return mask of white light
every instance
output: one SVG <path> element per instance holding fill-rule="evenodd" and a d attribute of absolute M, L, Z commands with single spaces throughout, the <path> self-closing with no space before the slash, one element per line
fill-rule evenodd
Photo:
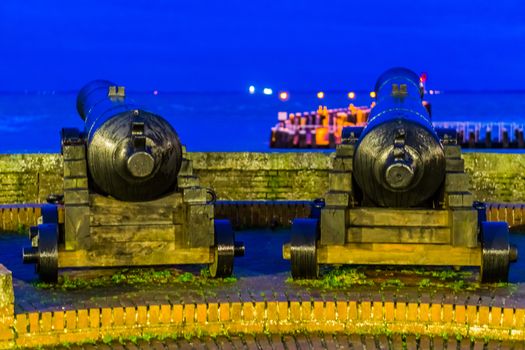
<path fill-rule="evenodd" d="M 263 94 L 267 95 L 271 95 L 273 94 L 273 90 L 270 88 L 264 88 L 263 90 Z"/>
<path fill-rule="evenodd" d="M 254 94 L 255 92 L 255 86 L 251 85 L 249 88 L 249 92 L 250 94 Z"/>

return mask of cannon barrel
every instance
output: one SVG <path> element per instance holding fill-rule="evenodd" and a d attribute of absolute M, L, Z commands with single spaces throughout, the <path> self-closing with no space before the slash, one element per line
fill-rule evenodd
<path fill-rule="evenodd" d="M 376 106 L 372 109 L 367 126 L 361 134 L 356 144 L 353 164 L 354 178 L 363 195 L 363 200 L 382 207 L 410 207 L 425 206 L 435 196 L 444 180 L 445 170 L 445 160 L 443 148 L 439 138 L 432 126 L 428 113 L 422 104 L 423 91 L 420 86 L 418 74 L 404 68 L 393 68 L 382 74 L 377 81 L 375 88 L 376 96 Z"/>
<path fill-rule="evenodd" d="M 124 201 L 144 201 L 158 198 L 176 187 L 177 176 L 182 160 L 182 148 L 178 137 L 172 126 L 162 117 L 142 109 L 126 100 L 124 89 L 111 82 L 103 80 L 95 80 L 82 87 L 77 97 L 77 111 L 85 123 L 84 139 L 85 138 L 89 175 L 94 184 L 93 189 Z"/>

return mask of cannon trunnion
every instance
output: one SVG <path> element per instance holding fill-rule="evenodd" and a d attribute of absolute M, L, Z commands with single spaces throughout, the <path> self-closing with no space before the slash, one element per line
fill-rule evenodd
<path fill-rule="evenodd" d="M 485 205 L 475 202 L 468 190 L 468 178 L 465 172 L 460 146 L 444 134 L 442 140 L 437 134 L 421 101 L 423 94 L 417 74 L 402 68 L 395 68 L 383 73 L 376 85 L 377 104 L 371 112 L 370 121 L 365 128 L 351 127 L 343 130 L 343 143 L 337 146 L 329 176 L 329 190 L 324 197 L 325 204 L 317 217 L 293 220 L 291 243 L 283 245 L 283 258 L 291 260 L 292 277 L 297 278 L 317 278 L 319 264 L 390 265 L 465 266 L 480 267 L 480 281 L 485 282 L 508 281 L 509 264 L 517 259 L 517 249 L 509 244 L 509 231 L 506 223 L 486 221 Z"/>
<path fill-rule="evenodd" d="M 224 277 L 232 275 L 234 256 L 243 256 L 244 245 L 236 240 L 229 220 L 214 220 L 213 191 L 199 186 L 199 179 L 194 175 L 191 160 L 186 158 L 185 150 L 171 125 L 160 116 L 145 111 L 125 101 L 124 89 L 106 81 L 94 81 L 80 91 L 77 102 L 78 111 L 86 123 L 84 132 L 74 129 L 62 129 L 62 151 L 64 163 L 64 193 L 63 204 L 50 204 L 43 207 L 39 225 L 30 228 L 31 247 L 23 250 L 24 263 L 34 263 L 41 279 L 50 282 L 56 282 L 59 268 L 145 266 L 187 264 L 209 264 L 212 277 Z"/>

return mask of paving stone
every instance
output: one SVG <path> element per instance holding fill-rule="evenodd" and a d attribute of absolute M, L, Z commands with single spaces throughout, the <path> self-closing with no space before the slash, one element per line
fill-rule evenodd
<path fill-rule="evenodd" d="M 417 340 L 415 335 L 407 335 L 405 338 L 406 345 L 406 349 L 409 350 L 417 350 L 418 346 L 417 345 Z"/>
<path fill-rule="evenodd" d="M 337 348 L 340 349 L 346 349 L 350 347 L 351 347 L 350 341 L 349 337 L 345 334 L 341 333 L 336 333 L 335 336 L 335 340 L 337 344 Z"/>
<path fill-rule="evenodd" d="M 336 350 L 340 349 L 334 335 L 329 333 L 327 333 L 320 336 L 321 344 L 322 342 L 322 346 L 321 348 L 329 350 Z M 315 344 L 316 344 L 314 339 L 311 339 L 311 340 L 315 350 L 316 349 Z"/>
<path fill-rule="evenodd" d="M 282 336 L 278 334 L 272 334 L 271 337 L 271 345 L 274 350 L 285 350 L 285 345 L 284 340 Z"/>
<path fill-rule="evenodd" d="M 310 342 L 309 341 L 307 335 L 303 333 L 299 333 L 294 335 L 295 341 L 296 344 L 298 349 L 303 350 L 310 350 L 311 348 Z"/>
<path fill-rule="evenodd" d="M 391 339 L 392 348 L 395 349 L 403 349 L 403 341 L 402 336 L 398 334 L 394 334 Z"/>
<path fill-rule="evenodd" d="M 125 349 L 124 345 L 117 341 L 114 341 L 109 345 L 111 349 L 116 350 L 125 350 Z"/>
<path fill-rule="evenodd" d="M 224 336 L 217 336 L 215 340 L 215 342 L 220 349 L 227 350 L 234 350 L 234 347 L 230 340 L 230 339 Z"/>
<path fill-rule="evenodd" d="M 268 349 L 272 346 L 266 334 L 262 333 L 264 334 L 257 334 L 255 335 L 255 339 L 257 344 L 260 349 Z M 276 344 L 281 342 L 279 338 L 278 342 L 277 343 L 277 339 L 272 339 L 272 344 Z M 278 335 L 275 336 L 279 337 Z"/>
<path fill-rule="evenodd" d="M 180 339 L 177 343 L 180 349 L 188 350 L 193 349 L 199 349 L 204 350 L 208 349 L 205 342 L 202 338 L 196 338 L 190 340 Z"/>
<path fill-rule="evenodd" d="M 375 347 L 374 349 L 380 350 L 384 349 L 388 349 L 389 345 L 388 337 L 386 335 L 382 334 L 383 335 L 375 335 L 374 338 Z"/>
<path fill-rule="evenodd" d="M 126 350 L 139 350 L 139 347 L 135 344 L 131 342 L 127 342 L 125 346 Z"/>
<path fill-rule="evenodd" d="M 176 340 L 172 338 L 168 338 L 164 340 L 164 345 L 167 350 L 175 350 L 179 348 Z"/>
<path fill-rule="evenodd" d="M 220 349 L 220 348 L 213 338 L 209 337 L 204 337 L 202 340 L 203 343 L 208 350 L 213 350 Z"/>
<path fill-rule="evenodd" d="M 446 343 L 446 346 L 447 350 L 456 350 L 458 346 L 458 342 L 455 338 L 451 337 L 451 339 L 450 337 Z"/>
<path fill-rule="evenodd" d="M 364 335 L 364 341 L 365 349 L 369 350 L 370 349 L 376 349 L 376 341 L 374 336 L 372 335 Z"/>
<path fill-rule="evenodd" d="M 151 341 L 150 340 L 149 349 L 156 350 L 165 350 L 165 347 L 164 342 L 156 339 L 155 339 Z"/>
<path fill-rule="evenodd" d="M 486 345 L 486 348 L 492 350 L 499 350 L 500 348 L 500 341 L 493 340 L 489 340 Z"/>
<path fill-rule="evenodd" d="M 445 349 L 445 343 L 443 338 L 437 337 L 433 337 L 432 340 L 432 349 L 438 350 Z"/>
<path fill-rule="evenodd" d="M 430 336 L 426 335 L 421 335 L 419 341 L 419 349 L 423 350 L 426 349 L 430 349 L 432 340 Z"/>
<path fill-rule="evenodd" d="M 326 348 L 324 336 L 320 334 L 315 333 L 313 334 L 306 334 L 307 339 L 312 349 L 324 349 Z"/>
<path fill-rule="evenodd" d="M 287 350 L 300 350 L 300 349 L 297 345 L 295 339 L 293 335 L 292 335 L 287 334 L 282 336 L 282 342 Z"/>
<path fill-rule="evenodd" d="M 246 349 L 249 350 L 259 350 L 259 348 L 255 338 L 254 335 L 250 334 L 245 334 L 243 335 L 243 339 Z"/>
<path fill-rule="evenodd" d="M 485 342 L 481 340 L 475 340 L 473 345 L 472 350 L 483 350 L 485 347 Z"/>
<path fill-rule="evenodd" d="M 365 346 L 360 335 L 355 334 L 351 334 L 353 335 L 350 335 L 350 343 L 353 350 L 366 350 Z"/>
<path fill-rule="evenodd" d="M 470 350 L 472 343 L 470 339 L 468 338 L 463 338 L 459 343 L 459 349 L 463 350 L 464 349 L 468 349 Z"/>
<path fill-rule="evenodd" d="M 232 343 L 233 348 L 237 350 L 241 350 L 245 349 L 245 346 L 242 338 L 241 337 L 236 335 L 237 336 L 233 336 L 230 338 L 230 342 Z"/>

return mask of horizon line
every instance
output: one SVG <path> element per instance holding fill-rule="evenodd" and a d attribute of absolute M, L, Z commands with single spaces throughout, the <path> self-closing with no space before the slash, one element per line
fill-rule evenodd
<path fill-rule="evenodd" d="M 159 89 L 145 90 L 130 90 L 128 92 L 142 94 L 153 94 L 155 90 L 160 94 L 243 94 L 250 95 L 247 90 L 163 90 Z M 426 91 L 439 91 L 438 95 L 441 94 L 477 93 L 525 93 L 525 89 L 453 89 L 449 90 L 437 89 L 430 89 Z M 81 89 L 73 90 L 74 89 L 56 90 L 39 89 L 35 90 L 0 90 L 0 95 L 6 95 L 13 94 L 20 95 L 41 94 L 45 95 L 62 94 L 76 94 Z M 363 93 L 367 94 L 374 90 L 356 89 L 358 90 L 342 90 L 338 89 L 330 90 L 331 89 L 325 90 L 321 89 L 315 90 L 303 90 L 283 89 L 281 90 L 274 90 L 274 95 L 277 95 L 280 91 L 285 91 L 289 93 L 300 94 L 307 94 L 311 93 L 315 94 L 320 91 L 331 94 L 336 93 L 347 94 L 348 92 Z M 256 93 L 253 95 L 264 95 L 261 93 Z M 424 95 L 429 95 L 428 92 Z"/>

